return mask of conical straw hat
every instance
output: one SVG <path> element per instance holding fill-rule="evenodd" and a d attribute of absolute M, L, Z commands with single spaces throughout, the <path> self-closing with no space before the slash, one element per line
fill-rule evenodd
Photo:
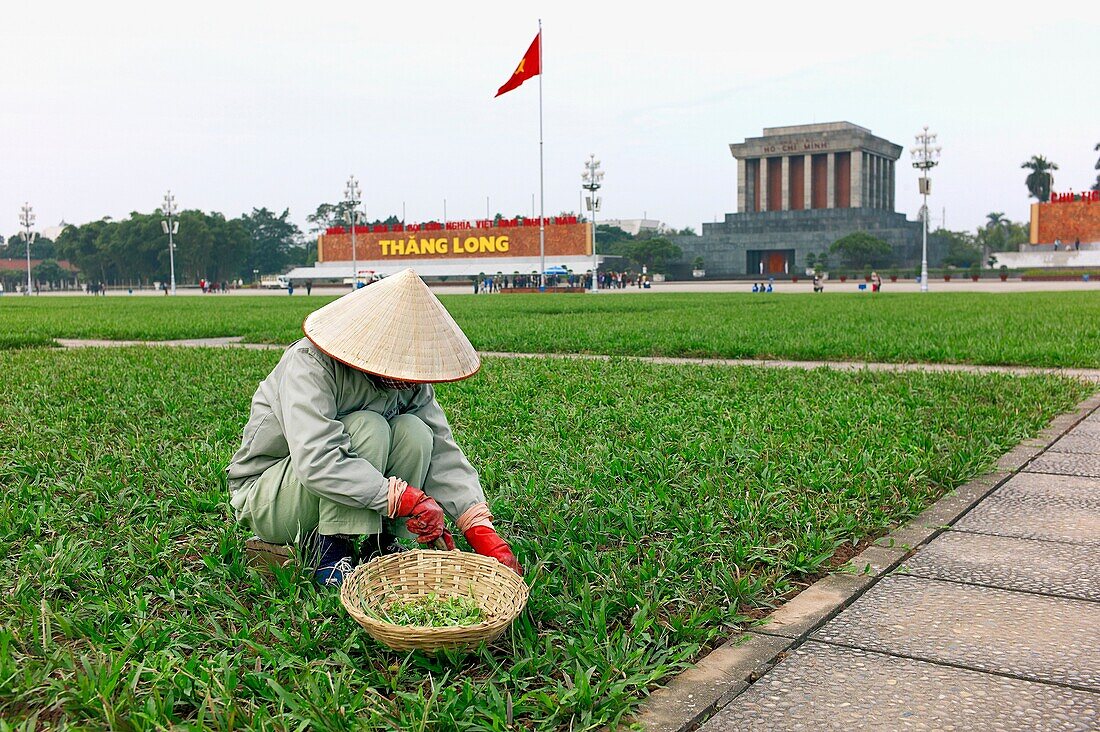
<path fill-rule="evenodd" d="M 304 334 L 319 350 L 350 367 L 369 373 L 412 382 L 437 382 L 456 381 L 472 376 L 480 369 L 480 360 L 473 346 L 443 305 L 411 268 L 343 296 L 308 315 L 303 324 Z"/>

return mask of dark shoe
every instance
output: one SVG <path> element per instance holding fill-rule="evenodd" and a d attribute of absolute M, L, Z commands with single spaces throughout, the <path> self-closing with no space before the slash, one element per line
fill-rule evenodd
<path fill-rule="evenodd" d="M 359 555 L 360 564 L 381 556 L 409 551 L 395 536 L 384 530 L 376 535 L 368 535 L 363 538 L 360 548 Z"/>
<path fill-rule="evenodd" d="M 354 569 L 351 556 L 346 556 L 338 559 L 334 562 L 318 567 L 314 573 L 314 578 L 318 585 L 324 588 L 340 589 L 344 580 Z"/>
<path fill-rule="evenodd" d="M 350 574 L 353 569 L 352 559 L 353 549 L 351 541 L 343 537 L 317 534 L 313 540 L 315 563 L 314 579 L 320 587 L 340 588 L 346 575 Z"/>

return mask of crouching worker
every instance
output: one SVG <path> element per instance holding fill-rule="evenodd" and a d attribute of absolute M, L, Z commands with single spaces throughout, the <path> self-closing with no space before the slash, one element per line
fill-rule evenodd
<path fill-rule="evenodd" d="M 239 521 L 266 542 L 296 544 L 316 559 L 315 580 L 323 586 L 339 587 L 356 560 L 403 549 L 393 536 L 413 537 L 425 544 L 442 538 L 450 549 L 454 544 L 443 520 L 449 515 L 476 552 L 496 559 L 520 574 L 522 570 L 507 543 L 496 533 L 478 475 L 454 440 L 446 416 L 436 401 L 431 383 L 461 380 L 477 373 L 481 361 L 467 338 L 435 296 L 410 268 L 338 299 L 307 316 L 303 325 L 305 337 L 289 347 L 254 395 L 241 446 L 227 468 L 231 502 Z"/>

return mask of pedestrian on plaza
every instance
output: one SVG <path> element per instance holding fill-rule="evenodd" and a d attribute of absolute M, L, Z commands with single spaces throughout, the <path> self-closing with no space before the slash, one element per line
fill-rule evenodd
<path fill-rule="evenodd" d="M 306 291 L 307 292 L 307 296 L 311 296 L 312 284 L 312 280 L 307 279 L 305 283 Z"/>
<path fill-rule="evenodd" d="M 288 281 L 288 295 L 292 297 L 294 290 L 293 282 L 292 281 Z"/>
<path fill-rule="evenodd" d="M 759 284 L 755 282 L 754 281 L 752 288 L 752 292 L 755 293 L 759 292 Z"/>
<path fill-rule="evenodd" d="M 1080 251 L 1080 239 L 1078 236 L 1075 240 L 1074 247 L 1076 251 Z"/>
<path fill-rule="evenodd" d="M 823 291 L 823 281 L 821 275 L 815 272 L 813 279 L 813 292 L 818 293 Z"/>
<path fill-rule="evenodd" d="M 1054 250 L 1057 251 L 1059 250 L 1061 245 L 1061 241 L 1059 237 L 1054 240 Z"/>
<path fill-rule="evenodd" d="M 877 271 L 873 271 L 871 275 L 872 292 L 879 292 L 881 288 L 882 281 L 880 276 Z"/>

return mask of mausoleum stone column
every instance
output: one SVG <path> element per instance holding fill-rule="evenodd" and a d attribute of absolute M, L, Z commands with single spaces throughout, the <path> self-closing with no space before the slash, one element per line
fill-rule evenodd
<path fill-rule="evenodd" d="M 782 198 L 780 210 L 785 211 L 790 209 L 789 201 L 790 175 L 790 160 L 789 156 L 783 156 L 781 164 L 781 198 Z"/>
<path fill-rule="evenodd" d="M 760 211 L 768 211 L 768 171 L 767 158 L 761 157 L 757 162 L 760 172 L 760 185 L 761 189 L 759 198 L 760 204 Z"/>
<path fill-rule="evenodd" d="M 803 168 L 804 172 L 804 209 L 808 210 L 812 209 L 812 155 L 808 154 L 803 156 L 804 160 Z"/>

